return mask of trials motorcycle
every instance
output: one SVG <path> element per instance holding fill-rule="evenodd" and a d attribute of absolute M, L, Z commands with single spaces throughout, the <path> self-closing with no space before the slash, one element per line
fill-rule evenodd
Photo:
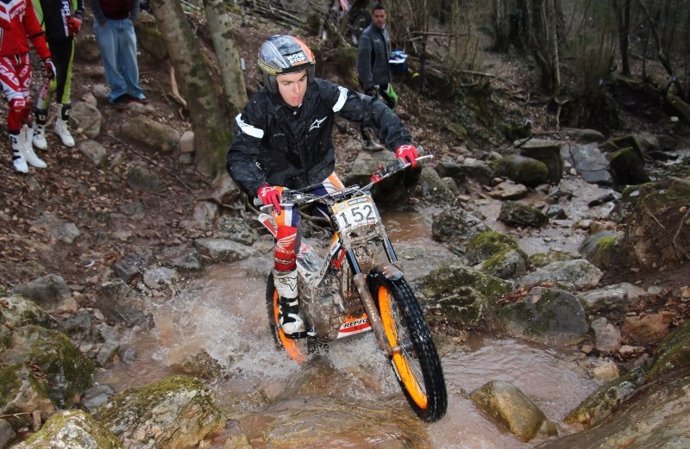
<path fill-rule="evenodd" d="M 371 192 L 376 184 L 407 168 L 411 164 L 398 160 L 377 170 L 367 185 L 360 187 L 355 185 L 324 195 L 309 194 L 313 186 L 298 190 L 283 190 L 281 204 L 298 206 L 321 205 L 321 210 L 327 211 L 332 234 L 324 256 L 320 256 L 315 248 L 305 241 L 301 243 L 297 256 L 298 288 L 301 308 L 307 330 L 306 337 L 299 339 L 290 338 L 282 332 L 279 321 L 278 293 L 275 288 L 272 274 L 268 277 L 266 296 L 270 330 L 278 347 L 285 350 L 290 358 L 299 363 L 306 361 L 309 355 L 329 342 L 372 330 L 378 345 L 388 358 L 408 402 L 418 417 L 427 422 L 437 421 L 445 414 L 447 407 L 447 393 L 442 367 L 432 336 L 417 299 L 405 279 L 393 246 L 387 234 Z M 276 225 L 269 206 L 260 207 L 259 221 L 276 237 Z M 433 156 L 428 155 L 417 158 L 422 160 Z"/>

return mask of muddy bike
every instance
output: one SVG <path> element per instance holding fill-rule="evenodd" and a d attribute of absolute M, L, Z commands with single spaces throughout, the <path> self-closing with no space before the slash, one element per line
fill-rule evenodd
<path fill-rule="evenodd" d="M 438 420 L 445 414 L 447 406 L 447 393 L 441 363 L 420 305 L 405 279 L 393 246 L 387 234 L 371 192 L 372 186 L 406 168 L 410 165 L 397 161 L 376 171 L 367 185 L 360 187 L 355 185 L 322 196 L 308 193 L 313 187 L 300 190 L 285 190 L 282 194 L 282 204 L 300 206 L 317 205 L 327 214 L 332 230 L 330 241 L 322 257 L 312 245 L 301 242 L 297 257 L 298 287 L 302 313 L 307 327 L 306 337 L 297 339 L 290 338 L 284 334 L 279 325 L 278 293 L 274 287 L 273 276 L 269 276 L 266 297 L 271 331 L 279 348 L 284 349 L 291 358 L 300 363 L 305 361 L 312 352 L 337 339 L 372 331 L 379 346 L 389 359 L 398 381 L 411 407 L 421 419 L 431 422 Z M 276 236 L 275 222 L 271 214 L 261 212 L 258 219 Z M 421 156 L 419 160 L 432 156 Z M 262 210 L 271 209 L 265 205 Z"/>

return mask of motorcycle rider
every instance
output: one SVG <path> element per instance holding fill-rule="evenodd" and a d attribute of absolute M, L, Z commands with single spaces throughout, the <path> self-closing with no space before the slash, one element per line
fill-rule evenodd
<path fill-rule="evenodd" d="M 344 187 L 335 172 L 335 151 L 332 140 L 332 131 L 336 115 L 372 127 L 377 130 L 387 149 L 394 150 L 397 157 L 414 165 L 418 155 L 416 147 L 412 145 L 410 133 L 395 114 L 379 100 L 350 90 L 337 84 L 315 77 L 315 59 L 313 53 L 301 39 L 288 35 L 273 35 L 261 45 L 258 55 L 258 64 L 264 85 L 251 99 L 235 120 L 232 142 L 227 157 L 227 169 L 230 175 L 246 193 L 258 197 L 264 205 L 272 205 L 278 229 L 274 251 L 274 284 L 279 295 L 280 323 L 282 330 L 288 337 L 299 338 L 307 331 L 299 312 L 299 301 L 297 289 L 296 250 L 299 246 L 299 211 L 289 206 L 281 207 L 281 193 L 283 188 L 296 189 L 314 185 L 313 193 L 333 192 Z"/>

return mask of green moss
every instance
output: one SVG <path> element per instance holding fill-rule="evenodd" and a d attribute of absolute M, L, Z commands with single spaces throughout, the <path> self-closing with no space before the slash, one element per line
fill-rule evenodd
<path fill-rule="evenodd" d="M 34 433 L 23 443 L 26 448 L 71 447 L 78 445 L 86 447 L 88 442 L 88 447 L 96 447 L 100 449 L 119 449 L 123 447 L 119 439 L 109 431 L 103 428 L 88 414 L 79 410 L 53 414 L 46 422 L 39 432 Z M 79 432 L 63 432 L 68 427 L 83 429 L 83 434 Z"/>
<path fill-rule="evenodd" d="M 21 384 L 19 373 L 22 367 L 22 364 L 13 364 L 0 368 L 0 408 L 4 409 L 14 397 Z"/>
<path fill-rule="evenodd" d="M 660 346 L 658 355 L 650 369 L 648 374 L 650 379 L 658 376 L 666 372 L 683 368 L 690 366 L 690 321 L 687 321 L 670 335 L 666 339 Z"/>
<path fill-rule="evenodd" d="M 600 238 L 597 244 L 600 249 L 603 250 L 609 249 L 615 246 L 618 241 L 618 239 L 615 235 L 613 236 L 607 236 Z"/>

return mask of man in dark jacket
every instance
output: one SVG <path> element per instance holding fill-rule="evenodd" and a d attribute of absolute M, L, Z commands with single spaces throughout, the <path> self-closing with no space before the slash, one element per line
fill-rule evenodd
<path fill-rule="evenodd" d="M 391 47 L 390 36 L 386 27 L 387 14 L 382 4 L 376 4 L 371 12 L 372 22 L 363 32 L 359 40 L 358 49 L 357 69 L 360 85 L 365 93 L 373 97 L 381 97 L 392 110 L 396 104 L 396 98 L 392 96 L 391 73 L 389 62 Z M 366 149 L 376 149 L 376 145 L 372 142 L 371 130 L 362 125 L 361 130 Z"/>
<path fill-rule="evenodd" d="M 395 150 L 396 156 L 415 165 L 417 150 L 411 143 L 410 134 L 395 114 L 380 101 L 356 93 L 336 84 L 314 77 L 314 57 L 311 51 L 300 39 L 285 35 L 274 35 L 264 42 L 259 51 L 258 63 L 263 79 L 263 88 L 253 96 L 235 120 L 234 135 L 227 159 L 227 171 L 246 193 L 257 197 L 266 205 L 272 205 L 278 227 L 274 258 L 274 283 L 279 296 L 281 330 L 289 337 L 302 337 L 306 330 L 299 312 L 296 265 L 296 250 L 299 246 L 298 230 L 299 211 L 280 206 L 282 188 L 297 189 L 315 185 L 313 192 L 324 193 L 345 187 L 335 173 L 335 151 L 331 136 L 336 114 L 352 121 L 364 123 L 378 130 L 388 149 Z"/>

